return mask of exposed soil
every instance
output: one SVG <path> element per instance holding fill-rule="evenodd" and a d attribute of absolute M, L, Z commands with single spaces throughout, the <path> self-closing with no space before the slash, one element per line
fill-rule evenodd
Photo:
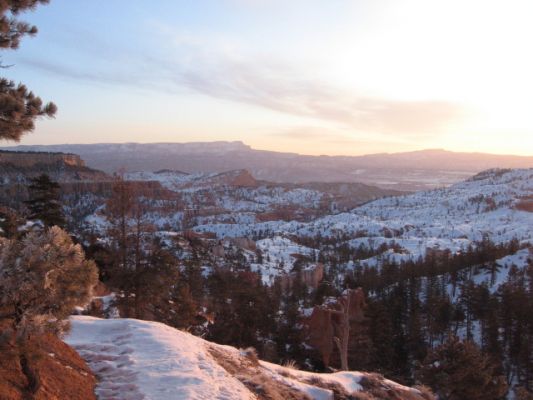
<path fill-rule="evenodd" d="M 48 335 L 32 339 L 28 345 L 23 349 L 16 345 L 7 330 L 0 325 L 0 378 L 0 399 L 5 400 L 95 400 L 94 390 L 96 379 L 86 364 L 74 350 L 55 336 Z"/>

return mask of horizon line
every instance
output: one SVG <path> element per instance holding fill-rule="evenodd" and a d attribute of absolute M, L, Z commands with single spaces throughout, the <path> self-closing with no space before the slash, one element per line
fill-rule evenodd
<path fill-rule="evenodd" d="M 458 154 L 486 155 L 493 156 L 510 157 L 529 158 L 533 158 L 533 154 L 529 155 L 504 153 L 498 153 L 475 151 L 463 151 L 449 150 L 445 148 L 426 148 L 395 152 L 382 152 L 368 153 L 356 155 L 336 154 L 310 154 L 287 151 L 275 150 L 271 150 L 256 148 L 248 144 L 241 140 L 212 140 L 210 141 L 195 141 L 183 142 L 173 141 L 151 142 L 105 142 L 83 143 L 67 143 L 45 144 L 21 144 L 17 143 L 0 146 L 0 150 L 9 150 L 13 148 L 51 147 L 56 146 L 86 146 L 109 145 L 167 145 L 171 144 L 178 145 L 227 144 L 239 144 L 252 150 L 277 153 L 294 154 L 301 156 L 324 157 L 360 157 L 382 155 L 394 155 L 427 152 L 442 152 Z"/>

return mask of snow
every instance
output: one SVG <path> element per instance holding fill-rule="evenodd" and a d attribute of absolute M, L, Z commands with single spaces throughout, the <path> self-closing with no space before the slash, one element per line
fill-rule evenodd
<path fill-rule="evenodd" d="M 208 400 L 255 399 L 254 395 L 239 381 L 227 373 L 206 351 L 205 342 L 201 339 L 159 323 L 127 319 L 116 319 L 106 320 L 84 316 L 72 316 L 72 330 L 65 341 L 79 352 L 99 378 L 96 392 L 101 400 L 118 398 L 126 400 L 149 399 L 173 399 Z"/>
<path fill-rule="evenodd" d="M 349 394 L 363 390 L 360 381 L 367 373 L 346 371 L 329 374 L 306 372 L 261 361 L 253 367 L 245 364 L 246 352 L 229 346 L 217 345 L 160 323 L 129 319 L 102 319 L 86 316 L 71 316 L 72 329 L 65 341 L 78 351 L 98 378 L 96 393 L 100 400 L 122 399 L 127 400 L 235 400 L 258 399 L 238 378 L 246 381 L 252 376 L 259 375 L 304 394 L 315 400 L 334 400 L 334 395 L 331 390 L 320 386 L 320 382 L 341 385 Z M 235 376 L 226 371 L 211 354 L 213 349 L 228 362 L 242 367 Z M 419 393 L 414 389 L 383 379 L 384 386 Z"/>
<path fill-rule="evenodd" d="M 213 223 L 196 226 L 197 231 L 214 233 L 218 238 L 245 237 L 262 238 L 256 243 L 264 254 L 262 264 L 251 264 L 251 269 L 261 273 L 263 284 L 272 284 L 276 277 L 291 270 L 295 260 L 292 254 L 311 255 L 313 251 L 329 250 L 319 243 L 316 249 L 298 247 L 295 237 L 333 238 L 338 245 L 343 243 L 355 250 L 361 247 L 379 252 L 371 258 L 350 260 L 340 268 L 352 269 L 361 266 L 378 268 L 386 262 L 415 261 L 426 256 L 429 251 L 449 250 L 453 255 L 463 251 L 487 237 L 495 243 L 507 243 L 513 239 L 526 246 L 533 244 L 533 213 L 520 210 L 515 206 L 525 199 L 533 199 L 533 169 L 490 171 L 449 187 L 402 196 L 385 198 L 373 201 L 346 213 L 325 216 L 308 222 L 288 221 L 272 221 L 256 223 Z M 506 267 L 512 262 L 522 267 L 528 258 L 521 252 L 521 259 L 503 259 L 499 265 Z M 503 268 L 497 279 L 506 279 L 507 269 Z M 475 279 L 487 280 L 486 276 Z"/>
<path fill-rule="evenodd" d="M 514 208 L 521 198 L 533 195 L 533 169 L 525 170 L 515 170 L 500 174 L 496 171 L 478 177 L 452 186 L 448 188 L 416 193 L 408 196 L 382 199 L 370 203 L 354 210 L 352 214 L 366 220 L 369 231 L 381 225 L 398 232 L 397 236 L 404 238 L 436 238 L 452 240 L 463 239 L 478 241 L 488 234 L 492 240 L 498 243 L 506 242 L 515 237 L 523 241 L 532 241 L 533 213 L 524 212 Z"/>
<path fill-rule="evenodd" d="M 260 211 L 265 211 L 272 205 L 304 204 L 315 208 L 319 206 L 324 194 L 316 190 L 300 188 L 288 189 L 281 187 L 273 187 L 263 185 L 256 187 L 232 187 L 230 193 L 214 199 L 217 205 L 228 210 L 239 211 L 249 210 Z M 143 172 L 130 172 L 125 175 L 126 180 L 141 181 L 157 181 L 164 187 L 172 191 L 179 192 L 186 195 L 193 195 L 216 187 L 223 192 L 223 188 L 227 183 L 226 179 L 235 177 L 244 172 L 243 169 L 221 173 L 198 173 L 188 174 L 177 171 Z"/>
<path fill-rule="evenodd" d="M 528 249 L 523 249 L 512 255 L 507 256 L 495 261 L 499 266 L 507 268 L 513 265 L 521 269 L 522 269 L 529 265 L 531 259 L 533 261 L 533 256 L 532 252 Z"/>
<path fill-rule="evenodd" d="M 313 249 L 296 244 L 289 239 L 281 236 L 256 241 L 256 246 L 262 252 L 263 258 L 263 263 L 259 264 L 255 263 L 250 264 L 252 271 L 261 273 L 263 283 L 269 285 L 273 283 L 276 277 L 291 272 L 296 259 L 295 255 L 312 256 Z"/>
<path fill-rule="evenodd" d="M 346 371 L 327 374 L 322 374 L 298 370 L 289 368 L 266 362 L 260 362 L 266 368 L 281 374 L 288 375 L 299 379 L 310 380 L 313 378 L 317 378 L 327 382 L 340 384 L 348 393 L 363 390 L 359 383 L 361 379 L 365 374 L 361 372 Z"/>
<path fill-rule="evenodd" d="M 188 174 L 177 171 L 144 172 L 128 173 L 126 179 L 159 182 L 168 189 L 179 193 L 181 205 L 195 210 L 195 205 L 202 204 L 202 209 L 189 222 L 195 231 L 214 233 L 218 238 L 246 237 L 256 239 L 273 239 L 277 236 L 286 237 L 323 237 L 336 238 L 354 248 L 363 245 L 375 250 L 384 243 L 390 246 L 393 242 L 400 247 L 400 251 L 389 251 L 367 260 L 360 260 L 359 265 L 378 266 L 386 260 L 394 261 L 415 260 L 426 255 L 428 249 L 449 249 L 453 254 L 487 237 L 498 244 L 517 238 L 521 244 L 533 243 L 533 213 L 521 210 L 517 205 L 533 197 L 533 169 L 487 171 L 463 182 L 444 188 L 376 200 L 347 212 L 314 218 L 327 212 L 324 204 L 332 205 L 336 200 L 327 193 L 315 190 L 259 184 L 252 187 L 237 187 L 226 184 L 243 171 L 231 171 L 220 174 L 197 173 Z M 146 217 L 159 230 L 166 243 L 171 244 L 171 233 L 183 230 L 184 211 L 169 203 L 170 209 L 161 208 Z M 101 206 L 85 218 L 85 229 L 105 234 L 108 224 L 103 214 L 105 207 Z M 291 217 L 298 218 L 298 209 L 315 210 L 303 218 L 307 222 L 277 220 L 264 222 L 264 213 L 269 218 L 276 218 L 277 209 L 292 209 Z M 266 264 L 255 268 L 264 270 L 267 275 L 273 275 L 273 267 Z"/>
<path fill-rule="evenodd" d="M 478 285 L 485 283 L 489 289 L 491 293 L 496 292 L 500 285 L 508 281 L 509 273 L 511 269 L 510 267 L 514 266 L 520 269 L 526 268 L 533 259 L 533 255 L 529 249 L 520 249 L 517 253 L 503 257 L 495 262 L 497 266 L 493 277 L 489 270 L 483 270 L 473 276 L 473 281 Z M 456 292 L 460 294 L 460 291 Z"/>
<path fill-rule="evenodd" d="M 379 267 L 387 262 L 415 261 L 426 256 L 429 250 L 448 250 L 453 254 L 459 253 L 487 237 L 495 243 L 505 243 L 516 238 L 521 245 L 533 244 L 533 213 L 524 211 L 517 206 L 522 201 L 533 198 L 533 169 L 487 171 L 468 180 L 449 187 L 372 201 L 349 212 L 327 215 L 317 218 L 312 215 L 324 215 L 325 210 L 307 216 L 305 222 L 276 220 L 261 222 L 263 213 L 272 213 L 272 218 L 276 218 L 275 210 L 283 206 L 313 208 L 325 200 L 326 193 L 301 188 L 291 189 L 275 186 L 237 187 L 227 186 L 225 179 L 241 172 L 233 171 L 223 174 L 188 174 L 171 171 L 130 173 L 126 178 L 137 180 L 157 180 L 169 189 L 180 193 L 184 207 L 192 207 L 200 201 L 202 208 L 190 222 L 192 229 L 200 233 L 212 233 L 217 239 L 250 238 L 257 241 L 257 247 L 263 254 L 262 263 L 256 263 L 255 257 L 247 255 L 250 269 L 261 274 L 263 284 L 270 285 L 281 275 L 290 273 L 298 255 L 308 258 L 323 251 L 327 254 L 332 249 L 318 240 L 314 249 L 298 245 L 298 238 L 328 238 L 330 243 L 343 244 L 354 250 L 361 248 L 372 250 L 368 259 L 351 258 L 338 268 L 344 271 L 360 267 Z M 172 249 L 179 231 L 183 230 L 184 211 L 177 211 L 171 203 L 169 209 L 162 208 L 150 213 L 146 219 L 154 224 L 157 236 Z M 85 219 L 85 229 L 105 234 L 108 225 L 103 205 Z M 184 249 L 176 252 L 179 258 L 186 259 L 191 254 Z M 204 271 L 209 271 L 209 260 Z M 297 219 L 297 213 L 291 215 Z"/>
<path fill-rule="evenodd" d="M 489 171 L 450 187 L 415 193 L 410 195 L 384 198 L 370 202 L 349 212 L 325 216 L 306 223 L 293 221 L 274 221 L 252 224 L 212 224 L 196 226 L 195 230 L 215 233 L 219 238 L 244 236 L 253 237 L 291 236 L 330 237 L 346 240 L 353 249 L 361 245 L 376 249 L 382 244 L 396 243 L 403 249 L 402 253 L 389 252 L 378 259 L 365 260 L 367 265 L 379 265 L 385 258 L 398 261 L 426 256 L 427 249 L 449 249 L 453 254 L 486 237 L 496 243 L 505 243 L 515 238 L 522 244 L 533 243 L 533 213 L 515 208 L 521 200 L 533 197 L 533 169 L 518 169 L 506 171 Z"/>
<path fill-rule="evenodd" d="M 299 391 L 305 394 L 311 398 L 315 400 L 333 400 L 333 394 L 331 390 L 325 389 L 307 384 L 296 379 L 292 379 L 289 377 L 282 374 L 283 370 L 283 367 L 279 367 L 274 364 L 270 364 L 262 361 L 261 365 L 267 370 L 271 377 L 273 379 Z"/>

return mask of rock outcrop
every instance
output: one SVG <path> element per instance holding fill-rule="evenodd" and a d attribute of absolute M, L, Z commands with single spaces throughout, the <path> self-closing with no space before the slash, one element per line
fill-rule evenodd
<path fill-rule="evenodd" d="M 256 250 L 256 245 L 255 241 L 249 238 L 245 237 L 235 237 L 237 238 L 232 238 L 230 239 L 230 243 L 241 249 L 245 250 L 254 251 Z"/>
<path fill-rule="evenodd" d="M 23 201 L 28 200 L 28 186 L 30 179 L 46 173 L 52 180 L 61 183 L 61 195 L 75 192 L 77 194 L 98 188 L 103 185 L 111 188 L 111 178 L 103 172 L 86 167 L 84 162 L 78 155 L 61 153 L 0 151 L 0 203 L 5 206 L 18 211 L 23 209 Z"/>
<path fill-rule="evenodd" d="M 0 164 L 10 164 L 16 167 L 32 167 L 39 164 L 54 164 L 61 163 L 69 166 L 80 167 L 85 167 L 85 164 L 79 155 L 66 153 L 40 152 L 19 152 L 0 150 Z"/>
<path fill-rule="evenodd" d="M 306 343 L 316 349 L 319 353 L 322 359 L 324 366 L 328 367 L 335 351 L 342 353 L 341 345 L 344 345 L 344 351 L 347 352 L 350 341 L 350 336 L 354 334 L 357 330 L 357 324 L 362 323 L 364 319 L 364 310 L 366 306 L 365 296 L 362 288 L 346 291 L 340 298 L 332 299 L 323 305 L 314 307 L 311 315 L 303 320 Z"/>
<path fill-rule="evenodd" d="M 317 289 L 324 276 L 324 265 L 321 263 L 315 263 L 302 268 L 300 272 L 293 272 L 286 274 L 282 275 L 279 277 L 282 290 L 285 292 L 291 290 L 295 283 L 298 282 L 309 288 Z"/>
<path fill-rule="evenodd" d="M 74 154 L 54 153 L 20 152 L 0 151 L 0 184 L 7 185 L 26 184 L 27 180 L 44 173 L 48 175 L 55 181 L 62 182 L 98 181 L 111 179 L 108 175 L 103 172 L 86 167 L 84 162 L 79 156 Z"/>

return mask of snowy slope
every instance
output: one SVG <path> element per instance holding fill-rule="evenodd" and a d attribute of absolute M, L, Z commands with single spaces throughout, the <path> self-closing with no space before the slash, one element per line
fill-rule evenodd
<path fill-rule="evenodd" d="M 200 339 L 162 324 L 128 319 L 114 319 L 104 320 L 91 317 L 77 316 L 72 318 L 72 330 L 66 341 L 77 350 L 100 379 L 97 389 L 97 394 L 100 399 L 188 399 L 192 400 L 209 399 L 249 399 L 254 398 L 244 385 L 230 375 L 207 354 L 204 342 Z"/>
<path fill-rule="evenodd" d="M 101 319 L 84 316 L 76 316 L 71 319 L 72 329 L 65 341 L 79 352 L 99 379 L 96 392 L 99 399 L 150 400 L 171 400 L 186 399 L 190 400 L 217 399 L 231 400 L 266 398 L 256 394 L 275 393 L 282 398 L 294 398 L 295 393 L 308 399 L 333 400 L 334 395 L 366 391 L 365 385 L 378 383 L 384 389 L 400 399 L 409 394 L 410 400 L 424 399 L 418 390 L 402 386 L 374 374 L 353 372 L 343 372 L 331 374 L 320 374 L 300 371 L 256 360 L 249 357 L 250 353 L 227 346 L 217 345 L 160 323 L 128 319 Z M 369 391 L 367 399 L 377 399 Z"/>
<path fill-rule="evenodd" d="M 354 210 L 354 215 L 362 219 L 369 219 L 370 227 L 382 224 L 391 230 L 399 232 L 398 236 L 405 238 L 414 237 L 456 239 L 464 238 L 472 241 L 481 240 L 486 234 L 495 242 L 506 242 L 513 238 L 528 242 L 532 240 L 533 213 L 520 210 L 516 208 L 521 199 L 533 196 L 533 169 L 507 171 L 488 171 L 464 182 L 454 185 L 449 188 L 417 193 L 399 198 L 390 198 L 378 200 Z"/>
<path fill-rule="evenodd" d="M 263 283 L 269 285 L 273 283 L 275 277 L 291 272 L 293 266 L 296 260 L 296 255 L 312 256 L 313 250 L 304 246 L 301 246 L 284 237 L 277 236 L 260 240 L 256 242 L 257 248 L 263 253 L 263 259 L 262 263 L 252 263 L 250 266 L 252 271 L 261 273 Z"/>
<path fill-rule="evenodd" d="M 415 193 L 410 195 L 384 198 L 356 208 L 352 212 L 326 216 L 307 223 L 275 221 L 253 224 L 218 224 L 202 225 L 194 228 L 199 231 L 215 233 L 219 237 L 252 236 L 268 237 L 275 235 L 284 235 L 333 237 L 348 241 L 349 246 L 357 247 L 362 244 L 371 248 L 377 248 L 383 243 L 399 245 L 404 251 L 402 258 L 417 258 L 424 255 L 428 249 L 450 249 L 453 253 L 486 236 L 496 243 L 505 243 L 516 237 L 521 243 L 533 243 L 533 212 L 524 211 L 517 207 L 521 202 L 533 200 L 533 169 L 504 171 L 500 170 L 488 171 L 466 181 L 447 188 Z M 376 263 L 370 259 L 369 264 Z"/>

